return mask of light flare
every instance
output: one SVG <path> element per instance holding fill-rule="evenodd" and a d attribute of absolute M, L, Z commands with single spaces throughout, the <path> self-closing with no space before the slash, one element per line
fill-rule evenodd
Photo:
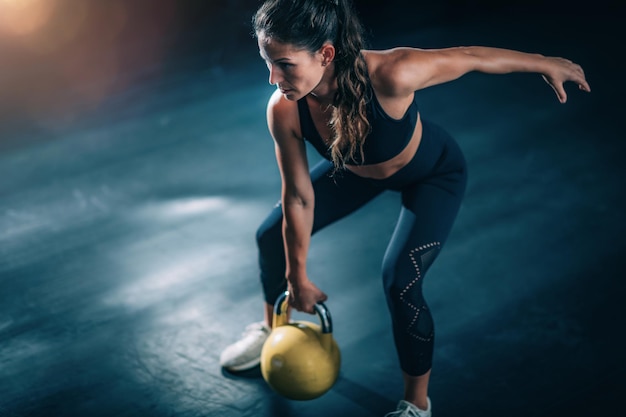
<path fill-rule="evenodd" d="M 0 49 L 2 53 L 0 71 L 0 88 L 5 103 L 11 103 L 11 108 L 3 109 L 0 103 L 0 124 L 5 120 L 26 120 L 47 129 L 71 123 L 85 113 L 96 110 L 111 97 L 145 78 L 146 74 L 155 77 L 159 76 L 179 23 L 180 14 L 176 0 L 157 0 L 133 2 L 122 0 L 93 1 L 77 0 L 0 0 Z"/>
<path fill-rule="evenodd" d="M 25 36 L 36 32 L 46 25 L 50 19 L 54 11 L 56 4 L 55 0 L 0 0 L 0 32 L 15 36 Z"/>

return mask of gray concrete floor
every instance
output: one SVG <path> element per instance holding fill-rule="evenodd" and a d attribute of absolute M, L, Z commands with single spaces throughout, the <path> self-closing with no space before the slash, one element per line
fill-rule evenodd
<path fill-rule="evenodd" d="M 263 112 L 271 90 L 253 40 L 240 35 L 212 54 L 202 52 L 198 38 L 207 35 L 206 28 L 179 39 L 164 37 L 161 42 L 176 46 L 158 60 L 120 69 L 116 83 L 122 86 L 91 107 L 76 98 L 82 91 L 97 92 L 96 84 L 71 84 L 91 87 L 58 97 L 61 106 L 18 108 L 2 114 L 0 151 L 0 416 L 381 416 L 392 409 L 403 392 L 379 275 L 380 263 L 399 209 L 398 195 L 390 192 L 312 239 L 309 275 L 327 292 L 343 360 L 340 378 L 334 388 L 318 400 L 291 402 L 269 391 L 257 369 L 240 375 L 225 374 L 217 364 L 220 350 L 238 337 L 245 324 L 262 314 L 253 232 L 279 197 L 279 179 Z M 623 77 L 612 57 L 622 30 L 619 16 L 568 16 L 564 17 L 500 14 L 469 19 L 433 20 L 406 30 L 382 25 L 373 28 L 372 46 L 412 45 L 426 47 L 484 44 L 568 57 L 584 66 L 593 90 L 588 96 L 569 86 L 570 101 L 561 105 L 538 75 L 489 76 L 472 73 L 455 82 L 420 92 L 421 112 L 453 133 L 466 154 L 471 174 L 467 196 L 449 241 L 425 281 L 425 291 L 436 321 L 437 341 L 431 391 L 435 416 L 556 416 L 618 415 L 626 389 L 623 332 L 626 315 L 624 189 Z M 142 52 L 143 43 L 126 48 Z"/>

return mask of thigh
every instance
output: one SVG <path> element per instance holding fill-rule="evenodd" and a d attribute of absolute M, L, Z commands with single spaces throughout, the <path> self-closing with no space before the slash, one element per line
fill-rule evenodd
<path fill-rule="evenodd" d="M 315 195 L 315 201 L 313 233 L 330 224 L 354 212 L 365 205 L 385 190 L 375 186 L 368 180 L 345 170 L 334 173 L 332 165 L 329 161 L 324 160 L 317 164 L 311 171 L 311 177 Z"/>
<path fill-rule="evenodd" d="M 433 262 L 447 238 L 452 228 L 461 205 L 465 188 L 465 176 L 457 178 L 451 178 L 442 182 L 440 178 L 435 181 L 416 184 L 402 191 L 402 206 L 398 221 L 384 257 L 383 269 L 390 273 L 386 274 L 386 278 L 398 279 L 398 269 L 403 270 L 408 268 L 412 269 L 411 264 L 418 262 L 423 276 Z"/>
<path fill-rule="evenodd" d="M 402 209 L 406 223 L 399 226 L 412 231 L 412 236 L 408 240 L 415 244 L 422 244 L 436 241 L 443 244 L 447 238 L 456 218 L 462 202 L 465 188 L 465 178 L 459 175 L 459 178 L 437 178 L 414 186 L 402 192 Z M 403 223 L 402 219 L 399 223 Z"/>

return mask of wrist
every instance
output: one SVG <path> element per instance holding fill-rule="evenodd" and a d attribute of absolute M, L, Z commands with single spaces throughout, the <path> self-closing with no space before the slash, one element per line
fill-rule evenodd
<path fill-rule="evenodd" d="M 290 284 L 294 285 L 298 285 L 304 282 L 308 281 L 308 278 L 305 271 L 289 271 L 286 275 L 286 279 Z"/>

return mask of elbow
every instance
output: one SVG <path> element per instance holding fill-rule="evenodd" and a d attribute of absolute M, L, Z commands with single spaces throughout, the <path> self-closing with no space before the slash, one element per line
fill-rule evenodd
<path fill-rule="evenodd" d="M 312 193 L 284 193 L 283 195 L 282 202 L 284 207 L 293 207 L 305 209 L 312 209 L 314 206 L 314 198 Z"/>
<path fill-rule="evenodd" d="M 283 207 L 292 207 L 302 209 L 312 210 L 314 206 L 314 202 L 312 199 L 299 197 L 292 198 L 283 198 Z"/>
<path fill-rule="evenodd" d="M 292 181 L 283 181 L 281 194 L 282 196 L 282 201 L 284 208 L 290 207 L 291 206 L 295 208 L 304 208 L 308 209 L 313 207 L 314 203 L 315 195 L 313 187 L 310 181 L 301 181 L 296 182 Z"/>

